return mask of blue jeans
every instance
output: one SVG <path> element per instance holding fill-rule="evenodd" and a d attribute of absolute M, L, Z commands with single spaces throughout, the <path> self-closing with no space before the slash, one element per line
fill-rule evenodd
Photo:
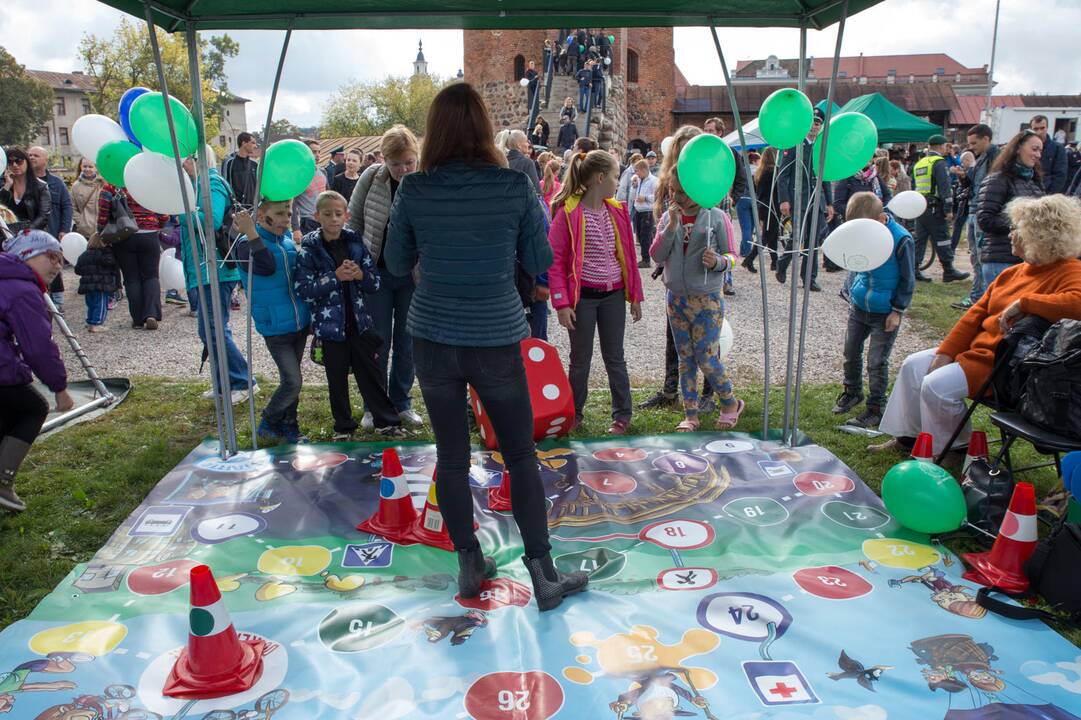
<path fill-rule="evenodd" d="M 376 269 L 381 279 L 380 290 L 365 296 L 366 305 L 371 315 L 376 333 L 384 340 L 383 350 L 378 357 L 384 383 L 391 401 L 399 413 L 411 408 L 410 394 L 414 381 L 412 340 L 406 328 L 407 317 L 414 290 L 412 275 L 396 276 L 385 269 Z M 386 381 L 389 365 L 389 382 Z"/>
<path fill-rule="evenodd" d="M 532 338 L 539 339 L 544 341 L 548 341 L 547 328 L 549 311 L 547 301 L 535 301 L 532 305 L 529 321 Z"/>
<path fill-rule="evenodd" d="M 232 292 L 237 283 L 233 282 L 219 283 L 219 293 L 224 324 L 226 354 L 230 381 L 230 390 L 242 390 L 247 389 L 247 380 L 248 366 L 246 360 L 234 343 L 229 325 L 229 315 Z M 211 339 L 208 343 L 202 312 L 197 317 L 198 335 L 209 353 L 216 358 L 214 340 L 214 318 L 209 296 L 211 289 L 209 285 L 203 287 L 203 291 L 207 294 L 207 315 L 211 331 Z M 211 372 L 212 386 L 218 391 L 218 373 Z M 198 293 L 198 289 L 193 289 L 189 292 Z"/>
<path fill-rule="evenodd" d="M 745 196 L 740 198 L 736 205 L 737 215 L 741 233 L 740 252 L 741 257 L 746 257 L 751 253 L 753 246 L 753 199 Z"/>
<path fill-rule="evenodd" d="M 990 285 L 1001 272 L 1013 265 L 1012 263 L 992 262 L 982 262 L 980 268 L 982 278 L 983 292 L 985 292 Z"/>
<path fill-rule="evenodd" d="M 980 256 L 980 246 L 984 235 L 979 229 L 973 213 L 968 220 L 968 237 L 970 257 L 972 268 L 972 286 L 969 298 L 972 303 L 978 302 L 985 288 L 982 275 Z"/>
<path fill-rule="evenodd" d="M 264 341 L 279 372 L 280 383 L 264 409 L 262 417 L 272 428 L 281 429 L 297 425 L 297 410 L 302 384 L 302 375 L 301 366 L 309 333 L 307 327 L 301 331 L 271 336 L 264 336 Z"/>
<path fill-rule="evenodd" d="M 84 296 L 87 310 L 86 319 L 86 324 L 92 326 L 97 326 L 104 325 L 107 317 L 108 309 L 108 302 L 111 294 L 103 292 L 89 292 Z"/>
<path fill-rule="evenodd" d="M 587 106 L 591 92 L 590 86 L 583 86 L 579 85 L 578 106 L 578 110 L 583 113 L 587 111 Z"/>
<path fill-rule="evenodd" d="M 870 337 L 870 344 L 867 361 L 867 371 L 870 391 L 866 403 L 868 408 L 876 408 L 880 411 L 884 408 L 888 383 L 889 358 L 898 331 L 889 332 L 885 331 L 885 322 L 888 314 L 870 313 L 850 305 L 844 348 L 844 385 L 846 392 L 856 395 L 862 394 L 862 384 L 864 344 Z"/>

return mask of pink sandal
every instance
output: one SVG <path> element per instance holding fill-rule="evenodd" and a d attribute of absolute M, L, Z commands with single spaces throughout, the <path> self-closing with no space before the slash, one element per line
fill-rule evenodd
<path fill-rule="evenodd" d="M 737 402 L 737 406 L 735 412 L 719 412 L 715 427 L 719 430 L 729 430 L 734 428 L 737 424 L 745 408 L 745 403 L 741 398 Z"/>
<path fill-rule="evenodd" d="M 696 432 L 699 428 L 699 420 L 695 419 L 686 418 L 678 424 L 676 428 L 676 432 Z"/>

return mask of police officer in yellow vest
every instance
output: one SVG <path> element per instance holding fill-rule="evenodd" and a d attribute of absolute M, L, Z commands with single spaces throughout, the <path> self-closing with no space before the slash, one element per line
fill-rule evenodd
<path fill-rule="evenodd" d="M 948 224 L 953 219 L 950 205 L 952 196 L 949 175 L 943 154 L 948 139 L 939 133 L 928 138 L 928 154 L 916 163 L 913 169 L 915 190 L 927 198 L 927 209 L 916 221 L 915 243 L 916 247 L 916 268 L 920 267 L 926 252 L 928 237 L 933 242 L 943 269 L 943 282 L 963 280 L 969 277 L 969 273 L 957 271 L 953 266 L 954 253 L 948 231 Z M 932 279 L 917 270 L 916 279 L 926 283 Z"/>

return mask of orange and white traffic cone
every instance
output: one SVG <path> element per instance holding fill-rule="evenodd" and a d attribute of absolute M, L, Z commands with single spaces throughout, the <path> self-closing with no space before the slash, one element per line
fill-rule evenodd
<path fill-rule="evenodd" d="M 448 533 L 444 519 L 439 509 L 436 493 L 435 479 L 433 478 L 422 514 L 412 528 L 411 539 L 416 542 L 453 552 L 455 549 Z"/>
<path fill-rule="evenodd" d="M 412 527 L 417 521 L 417 514 L 413 504 L 408 485 L 398 454 L 393 448 L 385 448 L 383 454 L 379 505 L 376 513 L 357 525 L 357 529 L 379 535 L 387 540 L 401 544 L 408 544 L 412 542 L 411 533 Z"/>
<path fill-rule="evenodd" d="M 920 432 L 918 436 L 911 452 L 912 459 L 922 462 L 934 462 L 933 443 L 933 439 L 930 433 Z"/>
<path fill-rule="evenodd" d="M 962 575 L 966 579 L 983 585 L 998 587 L 1009 593 L 1020 594 L 1028 589 L 1029 581 L 1024 571 L 1023 565 L 1033 553 L 1037 544 L 1037 525 L 1035 495 L 1033 484 L 1019 481 L 1014 489 L 1009 508 L 1002 522 L 997 539 L 989 552 L 963 554 L 963 558 L 972 567 Z"/>
<path fill-rule="evenodd" d="M 488 504 L 489 510 L 503 512 L 512 510 L 512 506 L 510 486 L 510 472 L 504 471 L 500 485 L 489 489 L 488 494 Z"/>
<path fill-rule="evenodd" d="M 262 639 L 239 639 L 209 566 L 199 564 L 190 571 L 191 608 L 189 618 L 189 635 L 187 647 L 182 650 L 162 690 L 165 696 L 188 699 L 210 699 L 243 692 L 250 689 L 261 677 L 263 670 L 263 655 L 265 643 Z"/>
<path fill-rule="evenodd" d="M 986 460 L 989 456 L 987 437 L 985 432 L 976 430 L 972 432 L 962 470 L 962 478 L 967 477 L 967 472 L 972 462 L 978 459 Z"/>

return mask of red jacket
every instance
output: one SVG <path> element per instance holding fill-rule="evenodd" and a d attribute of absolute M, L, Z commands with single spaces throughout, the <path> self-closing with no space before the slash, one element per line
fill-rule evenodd
<path fill-rule="evenodd" d="M 584 211 L 580 205 L 581 196 L 571 196 L 562 207 L 555 208 L 549 233 L 549 239 L 553 252 L 553 262 L 549 271 L 549 286 L 552 305 L 557 310 L 568 307 L 573 308 L 577 306 L 580 295 L 580 279 L 584 259 L 585 237 Z M 636 248 L 628 212 L 623 204 L 609 197 L 605 203 L 614 225 L 616 244 L 616 256 L 621 268 L 625 297 L 628 302 L 640 302 L 645 299 L 636 260 Z"/>

